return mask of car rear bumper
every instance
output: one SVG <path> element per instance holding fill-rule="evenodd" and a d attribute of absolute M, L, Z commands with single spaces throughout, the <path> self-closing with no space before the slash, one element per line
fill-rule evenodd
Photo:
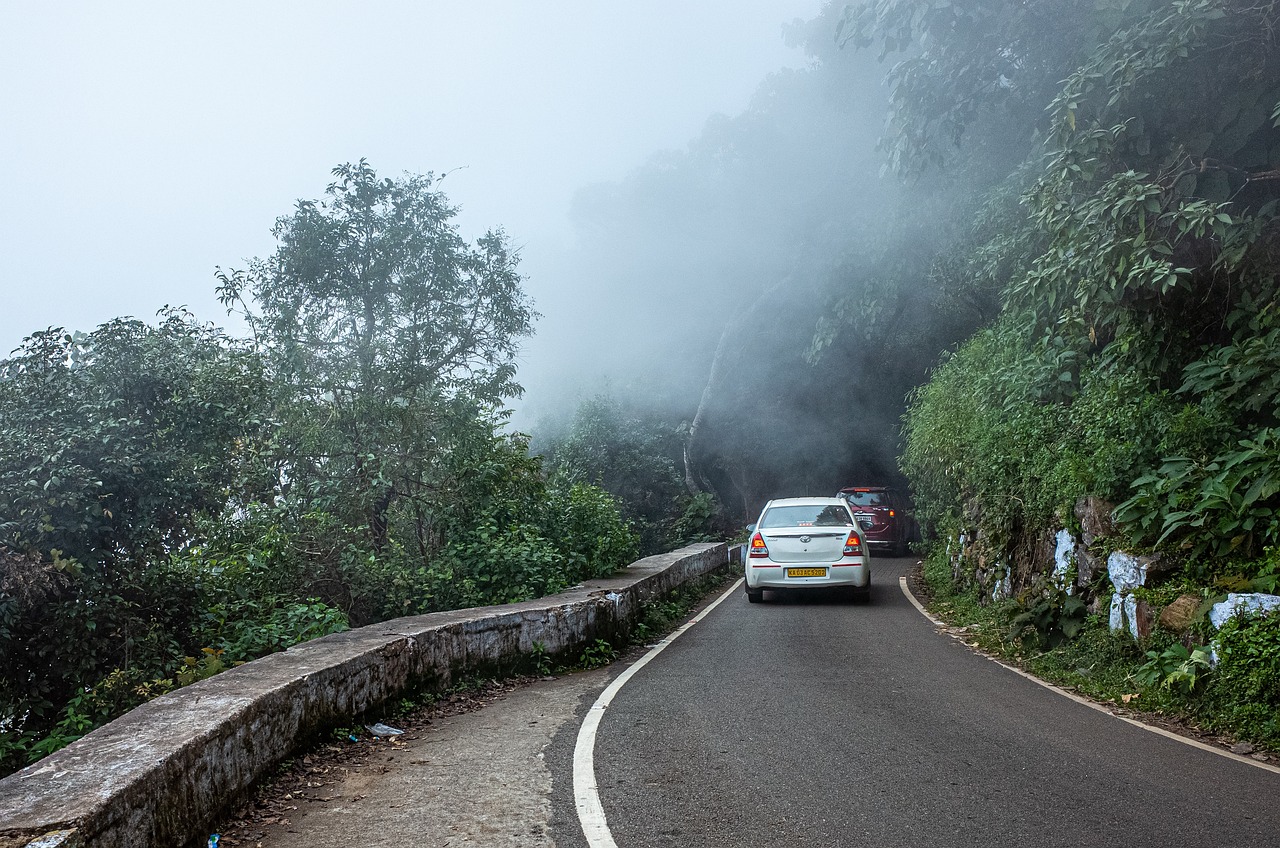
<path fill-rule="evenodd" d="M 817 563 L 810 564 L 800 563 L 777 564 L 770 562 L 763 565 L 757 565 L 747 562 L 745 569 L 746 586 L 750 589 L 817 589 L 837 587 L 865 588 L 870 585 L 871 576 L 870 563 L 841 564 Z M 798 568 L 825 568 L 825 576 L 788 576 L 788 570 Z"/>

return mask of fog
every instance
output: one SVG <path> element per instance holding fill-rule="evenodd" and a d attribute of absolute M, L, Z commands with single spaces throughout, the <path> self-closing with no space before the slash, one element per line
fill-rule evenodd
<path fill-rule="evenodd" d="M 0 348 L 9 352 L 29 333 L 51 325 L 84 331 L 121 314 L 149 318 L 164 304 L 186 304 L 206 320 L 226 320 L 213 295 L 215 266 L 237 266 L 271 251 L 270 225 L 298 199 L 320 197 L 335 165 L 365 157 L 383 173 L 449 173 L 441 186 L 462 210 L 459 222 L 472 235 L 500 225 L 524 251 L 530 289 L 548 314 L 555 301 L 554 263 L 542 259 L 572 241 L 571 198 L 582 186 L 621 178 L 657 150 L 682 148 L 714 113 L 738 114 L 766 73 L 807 61 L 781 38 L 784 22 L 816 13 L 820 0 L 718 0 L 690 5 L 672 0 L 630 5 L 571 0 L 537 4 L 505 0 L 433 0 L 429 3 L 356 4 L 335 2 L 181 4 L 159 3 L 0 3 L 0 149 L 8 163 L 0 256 Z"/>
<path fill-rule="evenodd" d="M 907 185 L 883 174 L 885 156 L 876 148 L 886 116 L 885 67 L 869 52 L 835 47 L 842 5 L 809 0 L 608 5 L 582 0 L 540 5 L 491 1 L 357 7 L 340 3 L 249 4 L 8 7 L 0 41 L 6 121 L 0 139 L 12 167 L 0 255 L 0 343 L 8 349 L 47 325 L 85 331 L 118 315 L 149 317 L 165 304 L 186 305 L 200 318 L 238 329 L 214 299 L 214 268 L 235 268 L 274 250 L 269 226 L 298 199 L 320 197 L 334 165 L 366 157 L 383 175 L 433 172 L 461 212 L 457 220 L 468 238 L 500 226 L 519 250 L 528 290 L 542 316 L 517 363 L 525 394 L 513 400 L 512 426 L 534 432 L 536 450 L 562 432 L 583 399 L 607 395 L 685 438 L 693 475 L 739 514 L 769 494 L 823 493 L 851 483 L 892 481 L 903 398 L 956 333 L 941 332 L 924 347 L 893 346 L 898 320 L 925 305 L 927 260 L 950 235 L 936 223 L 951 189 Z M 920 262 L 920 285 L 880 293 L 874 278 L 877 263 L 893 263 L 895 280 L 912 279 L 911 262 Z"/>
<path fill-rule="evenodd" d="M 815 19 L 788 28 L 788 40 L 805 47 L 807 65 L 769 74 L 740 115 L 714 117 L 683 149 L 655 154 L 623 179 L 584 188 L 574 198 L 575 243 L 539 270 L 558 285 L 540 304 L 544 316 L 520 376 L 528 390 L 515 420 L 553 438 L 582 400 L 598 395 L 613 397 L 636 416 L 662 419 L 664 426 L 686 432 L 698 418 L 692 472 L 738 516 L 749 516 L 769 495 L 832 494 L 843 485 L 896 483 L 899 421 L 908 389 L 922 381 L 938 352 L 954 339 L 945 331 L 921 345 L 917 335 L 929 293 L 925 274 L 936 251 L 949 236 L 939 213 L 960 195 L 954 187 L 909 185 L 884 172 L 885 157 L 876 147 L 886 120 L 885 68 L 871 52 L 837 49 L 834 36 L 841 7 L 837 3 Z M 881 286 L 874 279 L 878 263 L 894 264 L 893 285 Z M 919 264 L 919 277 L 899 291 L 902 265 Z"/>

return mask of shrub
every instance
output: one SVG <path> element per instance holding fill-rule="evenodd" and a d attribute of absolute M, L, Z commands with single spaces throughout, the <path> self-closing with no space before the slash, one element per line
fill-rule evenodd
<path fill-rule="evenodd" d="M 1209 652 L 1205 647 L 1188 648 L 1180 643 L 1174 643 L 1163 649 L 1152 649 L 1145 652 L 1146 660 L 1132 673 L 1133 680 L 1141 686 L 1148 687 L 1158 686 L 1185 694 L 1192 694 L 1202 687 L 1212 670 Z"/>
<path fill-rule="evenodd" d="M 1219 661 L 1205 695 L 1205 704 L 1214 723 L 1272 747 L 1280 747 L 1280 613 L 1267 615 L 1239 616 L 1230 621 L 1219 631 L 1217 647 Z"/>
<path fill-rule="evenodd" d="M 288 602 L 265 611 L 265 615 L 258 617 L 239 617 L 228 624 L 223 636 L 223 650 L 226 654 L 225 662 L 246 661 L 285 649 L 296 644 L 348 629 L 348 623 L 346 614 L 311 597 L 304 601 Z"/>
<path fill-rule="evenodd" d="M 616 499 L 600 487 L 576 483 L 567 485 L 561 480 L 549 486 L 545 522 L 548 534 L 562 555 L 565 580 L 571 585 L 588 578 L 606 575 L 630 563 L 639 554 L 639 538 L 622 516 Z"/>
<path fill-rule="evenodd" d="M 1009 632 L 1010 640 L 1016 642 L 1031 641 L 1042 650 L 1048 650 L 1075 638 L 1084 626 L 1087 611 L 1084 602 L 1076 595 L 1070 595 L 1057 587 L 1038 585 L 1027 597 L 1019 600 L 1018 610 L 1011 618 Z"/>

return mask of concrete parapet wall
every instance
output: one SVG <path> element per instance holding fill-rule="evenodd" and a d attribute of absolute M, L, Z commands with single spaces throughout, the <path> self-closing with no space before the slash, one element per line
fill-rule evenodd
<path fill-rule="evenodd" d="M 511 663 L 538 646 L 551 655 L 577 650 L 599 638 L 623 637 L 635 622 L 643 602 L 659 596 L 726 563 L 728 550 L 724 544 L 700 544 L 635 562 L 618 577 L 593 581 L 559 595 L 522 603 L 401 618 L 314 640 L 229 670 L 148 702 L 44 759 L 0 781 L 0 848 L 104 848 L 184 845 L 198 839 L 220 813 L 278 763 L 323 729 L 341 724 L 405 692 L 425 687 L 447 687 L 454 675 Z"/>

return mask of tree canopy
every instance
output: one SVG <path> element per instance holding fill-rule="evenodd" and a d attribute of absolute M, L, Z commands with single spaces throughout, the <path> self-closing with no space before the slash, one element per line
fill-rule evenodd
<path fill-rule="evenodd" d="M 521 338 L 531 333 L 535 313 L 522 287 L 515 254 L 500 231 L 489 231 L 472 246 L 461 237 L 452 221 L 456 212 L 429 175 L 381 179 L 364 160 L 337 167 L 323 201 L 300 201 L 293 213 L 278 220 L 273 230 L 279 246 L 271 258 L 255 261 L 247 271 L 219 273 L 222 300 L 242 307 L 273 376 L 286 393 L 280 414 L 290 451 L 281 461 L 282 485 L 310 486 L 321 497 L 356 480 L 355 521 L 364 520 L 377 545 L 386 542 L 388 509 L 399 499 L 429 498 L 434 465 L 442 460 L 451 426 L 469 426 L 477 415 L 492 415 L 506 399 L 519 395 L 513 362 Z"/>
<path fill-rule="evenodd" d="M 56 749 L 140 701 L 299 641 L 392 616 L 525 599 L 554 592 L 630 562 L 638 543 L 612 496 L 587 481 L 549 478 L 521 435 L 507 430 L 504 402 L 519 393 L 513 360 L 535 317 L 512 250 L 500 231 L 468 244 L 453 225 L 454 209 L 429 175 L 384 180 L 364 161 L 337 167 L 323 201 L 302 201 L 276 224 L 277 251 L 243 271 L 219 272 L 219 295 L 244 313 L 254 338 L 239 342 L 181 312 L 167 311 L 158 325 L 120 318 L 88 334 L 36 333 L 0 369 L 0 667 L 0 769 L 7 771 Z"/>

